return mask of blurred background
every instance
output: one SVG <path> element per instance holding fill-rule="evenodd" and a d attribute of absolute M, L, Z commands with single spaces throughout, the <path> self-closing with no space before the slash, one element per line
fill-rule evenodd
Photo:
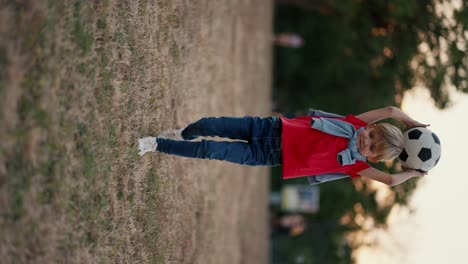
<path fill-rule="evenodd" d="M 468 147 L 466 115 L 468 111 L 467 74 L 468 5 L 466 0 L 314 0 L 216 1 L 154 0 L 54 1 L 10 0 L 0 2 L 0 212 L 0 263 L 7 263 L 242 263 L 309 264 L 314 263 L 405 264 L 466 263 L 468 229 L 466 208 L 468 179 L 464 167 Z M 376 182 L 346 179 L 310 187 L 304 179 L 282 180 L 280 168 L 254 168 L 221 162 L 193 160 L 157 154 L 140 158 L 136 146 L 136 138 L 180 127 L 204 116 L 225 115 L 270 115 L 271 97 L 275 113 L 290 117 L 304 115 L 311 108 L 342 114 L 354 114 L 389 105 L 398 106 L 419 122 L 429 123 L 442 142 L 442 159 L 429 175 L 391 188 Z M 376 165 L 392 173 L 401 169 L 397 162 Z"/>
<path fill-rule="evenodd" d="M 284 201 L 290 186 L 307 184 L 304 179 L 282 181 L 280 168 L 273 169 L 271 189 L 273 193 L 271 210 L 275 216 L 272 221 L 272 263 L 373 263 L 377 260 L 384 263 L 460 263 L 468 247 L 462 245 L 468 233 L 462 222 L 468 218 L 460 202 L 467 198 L 462 189 L 454 186 L 466 186 L 461 167 L 464 149 L 468 147 L 468 141 L 463 137 L 467 127 L 463 115 L 468 111 L 467 82 L 468 59 L 466 49 L 468 34 L 468 5 L 464 1 L 392 0 L 363 1 L 277 0 L 275 8 L 274 69 L 274 111 L 289 116 L 305 115 L 308 107 L 343 114 L 356 114 L 391 104 L 400 107 L 418 121 L 429 123 L 442 140 L 442 161 L 423 179 L 412 179 L 403 184 L 390 188 L 382 184 L 358 180 L 343 180 L 319 185 L 312 210 L 288 209 Z M 401 169 L 398 162 L 378 164 L 378 168 L 394 172 Z M 282 219 L 284 228 L 278 231 L 278 219 Z"/>

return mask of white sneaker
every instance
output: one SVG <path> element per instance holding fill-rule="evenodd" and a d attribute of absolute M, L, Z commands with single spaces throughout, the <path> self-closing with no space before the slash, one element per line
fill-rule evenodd
<path fill-rule="evenodd" d="M 181 134 L 181 133 L 183 129 L 178 129 L 180 130 L 168 130 L 163 132 L 159 135 L 156 137 L 165 139 L 180 140 L 184 140 Z"/>
<path fill-rule="evenodd" d="M 138 145 L 139 155 L 142 156 L 146 153 L 149 152 L 155 152 L 157 147 L 156 137 L 145 137 L 143 138 L 138 139 Z"/>

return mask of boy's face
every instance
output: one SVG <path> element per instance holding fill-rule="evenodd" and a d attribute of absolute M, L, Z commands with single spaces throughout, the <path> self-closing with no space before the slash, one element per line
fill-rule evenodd
<path fill-rule="evenodd" d="M 377 162 L 379 161 L 375 158 L 378 154 L 376 151 L 376 144 L 380 139 L 381 141 L 381 136 L 375 129 L 375 125 L 369 125 L 365 127 L 365 129 L 358 134 L 356 143 L 358 152 L 369 159 L 368 160 L 373 162 Z"/>

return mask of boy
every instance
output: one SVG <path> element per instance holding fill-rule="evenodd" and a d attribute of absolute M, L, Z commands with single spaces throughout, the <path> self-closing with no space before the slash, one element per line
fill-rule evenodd
<path fill-rule="evenodd" d="M 373 162 L 397 158 L 403 147 L 403 136 L 399 129 L 389 124 L 372 124 L 386 118 L 393 118 L 403 123 L 409 128 L 417 126 L 428 126 L 414 120 L 395 107 L 391 106 L 374 110 L 356 116 L 348 115 L 344 117 L 319 111 L 310 111 L 308 116 L 292 118 L 292 119 L 272 117 L 267 118 L 251 117 L 236 118 L 232 117 L 213 117 L 203 118 L 182 130 L 168 131 L 157 137 L 148 137 L 139 139 L 139 145 L 140 155 L 156 151 L 182 156 L 195 158 L 223 160 L 245 165 L 283 166 L 283 179 L 302 177 L 309 177 L 309 179 L 350 176 L 354 178 L 360 176 L 378 181 L 393 186 L 401 183 L 412 177 L 423 176 L 427 174 L 412 170 L 406 170 L 400 173 L 391 175 L 373 168 L 367 164 L 366 160 Z M 240 140 L 245 142 L 237 141 L 233 142 L 202 140 L 198 142 L 188 141 L 201 136 L 217 136 Z"/>

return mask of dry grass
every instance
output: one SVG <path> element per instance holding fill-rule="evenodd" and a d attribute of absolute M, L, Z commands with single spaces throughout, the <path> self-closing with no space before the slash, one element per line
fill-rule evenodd
<path fill-rule="evenodd" d="M 161 130 L 180 127 L 203 116 L 216 115 L 267 115 L 270 109 L 271 21 L 272 3 L 268 1 L 215 1 L 203 0 L 192 3 L 182 0 L 140 1 L 25 1 L 0 2 L 0 135 L 2 141 L 0 148 L 0 256 L 2 263 L 264 263 L 268 261 L 267 197 L 268 189 L 267 170 L 263 168 L 250 168 L 213 161 L 198 161 L 157 154 L 138 158 L 135 142 L 140 135 L 156 134 Z"/>

